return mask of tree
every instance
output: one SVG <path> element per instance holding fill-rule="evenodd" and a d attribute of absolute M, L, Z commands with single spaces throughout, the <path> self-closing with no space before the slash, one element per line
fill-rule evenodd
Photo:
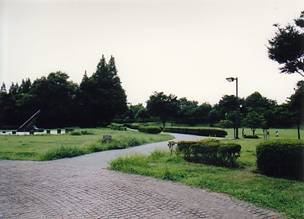
<path fill-rule="evenodd" d="M 6 87 L 5 83 L 2 83 L 0 90 L 0 93 L 7 93 Z"/>
<path fill-rule="evenodd" d="M 198 105 L 198 102 L 196 101 L 191 101 L 184 97 L 179 99 L 178 100 L 178 112 L 175 119 L 177 122 L 184 123 L 189 123 L 187 124 L 195 123 L 196 118 L 195 113 L 197 109 Z"/>
<path fill-rule="evenodd" d="M 141 108 L 143 109 L 138 110 L 136 114 L 135 113 L 135 118 L 138 122 L 139 121 L 145 122 L 150 116 L 146 108 Z"/>
<path fill-rule="evenodd" d="M 221 119 L 225 118 L 226 119 L 230 120 L 233 124 L 234 130 L 234 138 L 238 138 L 238 128 L 240 125 L 240 105 L 242 105 L 243 101 L 243 100 L 233 95 L 224 95 L 221 99 L 218 104 L 219 111 L 221 112 Z"/>
<path fill-rule="evenodd" d="M 67 125 L 71 125 L 73 120 L 74 115 L 72 114 L 73 110 L 73 104 L 78 86 L 73 82 L 68 80 L 69 76 L 65 73 L 59 71 L 51 73 L 46 77 L 42 77 L 34 81 L 28 94 L 25 98 L 29 98 L 26 102 L 27 105 L 25 114 L 27 118 L 40 108 L 41 113 L 38 119 L 38 125 L 45 127 L 63 127 Z"/>
<path fill-rule="evenodd" d="M 254 136 L 257 128 L 261 128 L 265 126 L 265 121 L 264 116 L 254 111 L 252 111 L 247 114 L 247 115 L 243 120 L 243 125 L 247 127 L 251 128 L 253 135 Z"/>
<path fill-rule="evenodd" d="M 114 118 L 116 116 L 125 112 L 127 109 L 126 95 L 124 90 L 121 85 L 120 78 L 118 77 L 117 70 L 114 57 L 111 56 L 108 65 L 103 55 L 100 61 L 97 66 L 96 72 L 90 77 L 85 74 L 82 81 L 80 85 L 80 89 L 78 93 L 78 99 L 80 104 L 82 123 L 83 121 L 85 126 L 92 126 L 105 125 L 111 122 Z"/>
<path fill-rule="evenodd" d="M 194 116 L 197 123 L 208 124 L 209 120 L 209 113 L 211 112 L 212 108 L 212 106 L 208 103 L 203 103 L 200 105 L 195 109 Z"/>
<path fill-rule="evenodd" d="M 274 25 L 277 29 L 274 37 L 269 41 L 268 52 L 269 58 L 277 62 L 281 65 L 280 69 L 281 73 L 286 73 L 290 74 L 293 73 L 297 73 L 304 77 L 304 34 L 304 11 L 302 11 L 300 17 L 294 20 L 293 24 L 289 24 L 284 27 L 282 27 L 276 24 Z"/>
<path fill-rule="evenodd" d="M 208 115 L 208 119 L 210 126 L 214 124 L 224 118 L 221 117 L 221 110 L 219 108 L 218 104 L 215 104 L 213 108 L 210 111 Z"/>
<path fill-rule="evenodd" d="M 299 139 L 301 138 L 300 133 L 300 126 L 302 121 L 303 123 L 304 119 L 304 81 L 299 81 L 297 84 L 297 88 L 295 89 L 295 93 L 289 98 L 289 102 L 288 103 L 292 112 L 294 113 L 294 118 L 297 126 L 298 138 Z"/>
<path fill-rule="evenodd" d="M 178 106 L 178 102 L 177 97 L 171 94 L 170 95 L 166 95 L 162 92 L 155 92 L 154 94 L 150 96 L 149 100 L 147 102 L 147 109 L 150 114 L 159 118 L 163 125 L 163 127 L 165 127 L 165 123 L 171 118 L 173 118 L 177 115 L 179 107 Z"/>

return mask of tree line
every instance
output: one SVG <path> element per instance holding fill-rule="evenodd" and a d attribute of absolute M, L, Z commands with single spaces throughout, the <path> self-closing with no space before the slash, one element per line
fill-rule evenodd
<path fill-rule="evenodd" d="M 0 128 L 15 128 L 19 126 L 35 112 L 39 109 L 41 110 L 37 123 L 38 126 L 45 128 L 65 127 L 70 126 L 91 127 L 102 126 L 111 122 L 116 115 L 123 113 L 127 110 L 126 94 L 122 87 L 117 71 L 114 57 L 111 57 L 107 63 L 103 55 L 95 71 L 90 77 L 85 73 L 81 82 L 79 85 L 69 80 L 69 76 L 65 73 L 59 71 L 51 73 L 46 77 L 42 77 L 35 80 L 32 83 L 30 79 L 22 80 L 21 84 L 14 83 L 7 89 L 4 83 L 0 89 Z"/>
<path fill-rule="evenodd" d="M 245 98 L 237 98 L 233 95 L 224 95 L 217 104 L 213 105 L 206 103 L 199 104 L 197 101 L 189 100 L 185 97 L 179 98 L 173 94 L 167 95 L 162 92 L 155 92 L 149 98 L 146 104 L 128 105 L 126 95 L 118 76 L 114 57 L 110 58 L 108 63 L 103 55 L 95 71 L 90 77 L 85 73 L 79 85 L 69 80 L 69 76 L 65 73 L 59 71 L 37 79 L 32 82 L 28 79 L 22 80 L 21 84 L 13 83 L 7 90 L 5 84 L 0 87 L 0 128 L 15 128 L 19 126 L 37 110 L 42 110 L 36 125 L 45 128 L 49 128 L 73 126 L 90 127 L 105 126 L 114 120 L 125 123 L 136 122 L 161 121 L 164 127 L 167 121 L 184 124 L 206 124 L 225 128 L 240 127 L 251 127 L 253 131 L 257 128 L 284 127 L 300 126 L 303 119 L 304 81 L 299 81 L 294 93 L 283 104 L 279 104 L 275 101 L 262 96 L 259 92 L 255 92 Z"/>
<path fill-rule="evenodd" d="M 204 103 L 200 104 L 196 101 L 189 100 L 186 98 L 179 98 L 172 94 L 167 95 L 162 92 L 156 92 L 148 99 L 146 107 L 142 104 L 135 105 L 131 105 L 123 117 L 125 122 L 136 122 L 161 121 L 164 126 L 166 122 L 170 122 L 186 124 L 207 124 L 211 126 L 215 126 L 227 128 L 238 127 L 242 126 L 252 128 L 266 128 L 275 127 L 280 128 L 300 125 L 303 119 L 304 81 L 298 81 L 295 93 L 291 95 L 285 103 L 279 104 L 275 101 L 262 96 L 259 92 L 255 92 L 245 98 L 237 98 L 233 95 L 225 95 L 220 99 L 218 103 L 212 106 L 208 103 Z"/>

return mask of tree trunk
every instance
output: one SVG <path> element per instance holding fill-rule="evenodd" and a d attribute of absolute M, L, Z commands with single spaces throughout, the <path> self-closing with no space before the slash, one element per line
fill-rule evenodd
<path fill-rule="evenodd" d="M 297 127 L 298 139 L 301 139 L 300 132 L 300 125 L 301 124 L 297 123 Z"/>
<path fill-rule="evenodd" d="M 163 127 L 164 130 L 165 126 L 166 121 L 162 121 Z"/>
<path fill-rule="evenodd" d="M 255 135 L 255 131 L 257 130 L 253 129 L 252 128 L 253 136 Z"/>

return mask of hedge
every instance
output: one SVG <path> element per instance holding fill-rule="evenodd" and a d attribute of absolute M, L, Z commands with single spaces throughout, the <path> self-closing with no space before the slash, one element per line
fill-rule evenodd
<path fill-rule="evenodd" d="M 244 138 L 251 139 L 257 139 L 260 137 L 256 135 L 243 135 Z"/>
<path fill-rule="evenodd" d="M 221 143 L 219 140 L 209 139 L 208 140 L 198 141 L 200 142 L 190 141 L 182 141 L 177 143 L 177 152 L 182 154 L 185 160 L 193 162 L 209 164 L 221 166 L 232 167 L 237 167 L 236 159 L 240 156 L 241 147 L 239 144 L 231 143 Z"/>
<path fill-rule="evenodd" d="M 124 127 L 124 124 L 112 123 L 108 126 L 108 127 L 113 130 L 126 131 L 126 127 Z"/>
<path fill-rule="evenodd" d="M 139 129 L 140 126 L 137 124 L 128 123 L 124 124 L 124 126 L 129 128 L 132 129 Z"/>
<path fill-rule="evenodd" d="M 304 180 L 304 141 L 294 140 L 278 140 L 276 141 L 271 141 L 262 143 L 258 145 L 256 150 L 257 158 L 257 165 L 258 169 L 261 173 L 270 176 L 272 176 L 293 179 Z"/>
<path fill-rule="evenodd" d="M 228 134 L 227 133 L 225 130 L 221 129 L 202 128 L 187 128 L 181 127 L 183 128 L 177 127 L 170 127 L 166 128 L 162 131 L 175 133 L 190 134 L 204 136 L 220 137 L 224 137 Z"/>
<path fill-rule="evenodd" d="M 163 130 L 159 127 L 155 126 L 141 126 L 137 129 L 141 132 L 153 134 L 158 134 Z"/>

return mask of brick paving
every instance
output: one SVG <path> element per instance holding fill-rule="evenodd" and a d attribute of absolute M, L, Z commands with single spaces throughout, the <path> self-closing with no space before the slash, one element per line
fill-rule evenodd
<path fill-rule="evenodd" d="M 121 173 L 107 170 L 103 161 L 98 165 L 93 165 L 89 160 L 106 158 L 111 159 L 115 157 L 103 152 L 92 155 L 46 162 L 18 161 L 0 161 L 0 218 L 100 218 L 234 218 L 278 218 L 279 216 L 273 212 L 265 209 L 258 208 L 250 204 L 236 200 L 225 195 L 194 188 L 167 181 L 163 181 L 147 177 Z M 131 150 L 148 152 L 151 146 L 166 147 L 164 143 L 141 146 Z M 123 154 L 122 150 L 117 152 L 117 156 Z M 129 149 L 124 152 L 129 153 Z"/>

